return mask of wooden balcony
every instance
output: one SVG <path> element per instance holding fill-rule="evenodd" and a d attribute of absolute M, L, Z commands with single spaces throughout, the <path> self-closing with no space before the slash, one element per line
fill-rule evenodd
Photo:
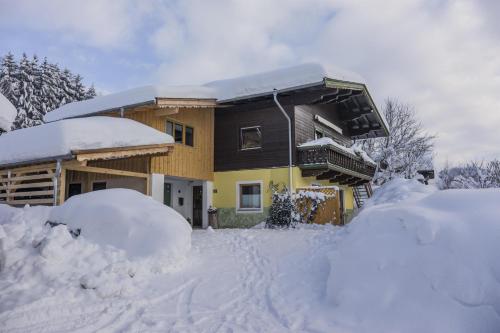
<path fill-rule="evenodd" d="M 340 148 L 333 145 L 324 145 L 320 146 L 298 147 L 298 164 L 302 171 L 303 177 L 314 176 L 318 179 L 328 179 L 332 182 L 344 185 L 356 186 L 368 182 L 373 178 L 376 168 L 376 164 L 364 160 L 359 156 L 350 153 Z"/>

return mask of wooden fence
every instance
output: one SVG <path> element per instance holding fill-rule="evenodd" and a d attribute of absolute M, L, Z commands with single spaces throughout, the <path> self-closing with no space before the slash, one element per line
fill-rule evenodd
<path fill-rule="evenodd" d="M 330 224 L 339 225 L 343 224 L 339 189 L 334 186 L 327 186 L 325 187 L 317 187 L 297 188 L 296 191 L 299 194 L 296 203 L 298 209 L 304 217 L 309 223 L 322 224 Z M 325 200 L 320 202 L 317 207 L 310 195 L 300 195 L 300 192 L 306 193 L 309 192 L 319 192 L 325 194 Z"/>
<path fill-rule="evenodd" d="M 27 167 L 23 167 L 10 169 L 0 170 L 0 203 L 6 203 L 12 205 L 23 205 L 28 204 L 32 205 L 41 204 L 51 205 L 54 204 L 55 186 L 59 192 L 57 185 L 58 181 L 55 176 L 56 174 L 56 162 L 50 164 L 36 165 Z"/>

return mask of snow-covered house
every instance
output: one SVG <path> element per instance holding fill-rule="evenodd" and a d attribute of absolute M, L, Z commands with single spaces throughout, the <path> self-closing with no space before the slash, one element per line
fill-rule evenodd
<path fill-rule="evenodd" d="M 282 183 L 294 189 L 312 186 L 338 185 L 341 189 L 340 205 L 345 213 L 355 208 L 353 188 L 369 181 L 375 172 L 375 165 L 365 154 L 349 147 L 353 139 L 388 135 L 387 125 L 379 113 L 363 81 L 356 75 L 338 70 L 328 71 L 319 64 L 306 64 L 300 66 L 226 80 L 214 81 L 201 86 L 143 87 L 69 104 L 47 114 L 44 125 L 10 134 L 0 141 L 0 146 L 16 141 L 27 141 L 18 151 L 32 151 L 27 142 L 32 141 L 30 131 L 59 131 L 69 135 L 65 125 L 99 119 L 96 124 L 88 124 L 88 135 L 78 136 L 77 142 L 84 147 L 65 145 L 64 154 L 49 156 L 28 155 L 22 161 L 17 159 L 16 154 L 0 156 L 0 172 L 17 180 L 8 164 L 34 165 L 36 161 L 50 159 L 50 172 L 57 172 L 59 189 L 58 204 L 72 195 L 93 190 L 119 186 L 138 189 L 138 182 L 116 180 L 120 175 L 98 171 L 113 170 L 129 173 L 140 173 L 146 180 L 141 190 L 178 211 L 195 226 L 204 227 L 208 225 L 208 207 L 218 207 L 220 226 L 251 226 L 264 219 L 271 204 L 270 184 Z M 113 125 L 108 126 L 97 124 L 104 120 L 125 121 L 124 117 L 137 126 L 141 123 L 153 131 L 149 134 Z M 110 133 L 109 139 L 122 138 L 108 147 L 87 145 L 104 133 Z M 135 144 L 139 138 L 155 137 L 160 131 L 173 140 Z M 90 159 L 79 156 L 87 149 L 97 149 L 96 153 L 99 158 Z M 115 155 L 125 147 L 129 147 L 139 155 Z M 12 180 L 10 187 L 3 185 L 3 197 L 12 197 Z M 58 146 L 59 139 L 57 134 L 49 142 Z M 36 151 L 45 151 L 49 148 L 40 143 Z M 69 158 L 58 163 L 61 156 Z M 153 148 L 164 149 L 157 153 Z M 35 140 L 43 140 L 40 134 Z"/>

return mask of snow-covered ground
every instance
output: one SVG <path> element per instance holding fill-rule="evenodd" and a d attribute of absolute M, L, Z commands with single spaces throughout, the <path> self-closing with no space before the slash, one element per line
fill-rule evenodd
<path fill-rule="evenodd" d="M 500 248 L 500 190 L 458 190 L 437 192 L 416 182 L 396 181 L 379 191 L 365 210 L 347 227 L 311 226 L 290 230 L 243 229 L 239 230 L 195 230 L 192 235 L 192 247 L 189 254 L 162 271 L 148 270 L 147 266 L 130 274 L 126 253 L 113 248 L 99 246 L 81 236 L 77 238 L 50 236 L 63 231 L 63 226 L 44 230 L 41 225 L 50 215 L 50 209 L 38 208 L 16 209 L 0 208 L 3 270 L 0 274 L 0 332 L 152 332 L 491 332 L 500 332 L 500 262 L 497 258 Z M 81 289 L 81 279 L 94 261 L 103 266 L 97 289 Z M 47 252 L 32 246 L 40 233 L 54 239 L 64 238 L 66 243 Z"/>

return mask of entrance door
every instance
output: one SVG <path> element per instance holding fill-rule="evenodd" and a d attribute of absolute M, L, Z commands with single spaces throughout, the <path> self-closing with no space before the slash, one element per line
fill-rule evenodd
<path fill-rule="evenodd" d="M 203 202 L 203 187 L 201 186 L 193 186 L 193 227 L 202 227 L 202 218 L 203 212 L 202 208 Z"/>
<path fill-rule="evenodd" d="M 172 184 L 170 183 L 164 183 L 164 204 L 170 207 L 172 207 Z"/>

